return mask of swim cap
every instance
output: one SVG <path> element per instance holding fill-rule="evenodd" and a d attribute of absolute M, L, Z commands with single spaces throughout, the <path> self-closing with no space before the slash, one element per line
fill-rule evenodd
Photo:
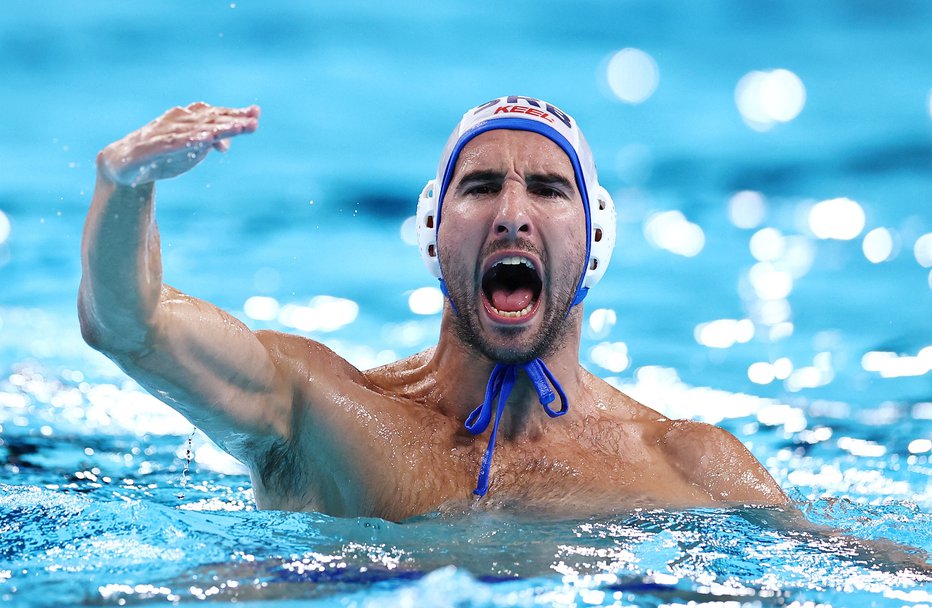
<path fill-rule="evenodd" d="M 616 236 L 614 204 L 609 194 L 599 183 L 591 150 L 573 118 L 550 103 L 529 97 L 511 96 L 495 99 L 467 111 L 449 138 L 442 153 L 435 179 L 430 180 L 422 191 L 419 199 L 416 220 L 419 247 L 422 258 L 430 273 L 439 279 L 443 293 L 449 297 L 439 261 L 437 237 L 442 216 L 442 204 L 451 180 L 459 154 L 469 141 L 483 132 L 498 129 L 529 131 L 545 136 L 560 146 L 567 155 L 574 169 L 577 187 L 581 195 L 589 237 L 586 250 L 585 269 L 579 280 L 572 305 L 580 303 L 589 291 L 603 276 L 611 258 Z"/>

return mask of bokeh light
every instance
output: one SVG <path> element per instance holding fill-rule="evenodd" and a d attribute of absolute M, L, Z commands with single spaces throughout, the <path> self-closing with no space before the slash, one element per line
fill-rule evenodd
<path fill-rule="evenodd" d="M 408 245 L 418 245 L 416 229 L 416 216 L 410 216 L 403 221 L 400 227 L 400 236 L 403 242 Z"/>
<path fill-rule="evenodd" d="M 888 229 L 881 227 L 872 230 L 866 234 L 862 243 L 862 249 L 865 256 L 872 263 L 877 264 L 889 260 L 893 252 L 894 243 L 892 235 Z"/>
<path fill-rule="evenodd" d="M 8 218 L 2 210 L 0 210 L 0 245 L 4 244 L 9 237 L 11 230 L 11 226 L 10 222 Z"/>
<path fill-rule="evenodd" d="M 677 210 L 654 213 L 645 220 L 644 229 L 645 237 L 652 246 L 686 257 L 694 257 L 703 250 L 705 243 L 705 236 L 703 230 L 698 225 L 688 221 L 684 215 Z"/>
<path fill-rule="evenodd" d="M 782 357 L 772 362 L 755 362 L 749 366 L 747 374 L 749 379 L 756 384 L 768 384 L 776 380 L 785 380 L 790 377 L 793 371 L 793 365 L 790 359 L 786 357 Z"/>
<path fill-rule="evenodd" d="M 914 252 L 915 258 L 920 265 L 925 268 L 932 267 L 932 233 L 926 233 L 919 237 L 914 244 Z"/>
<path fill-rule="evenodd" d="M 851 240 L 857 237 L 863 229 L 865 224 L 865 213 L 860 204 L 848 198 L 841 197 L 820 201 L 811 207 L 808 218 L 809 228 L 815 236 L 821 239 Z"/>
<path fill-rule="evenodd" d="M 305 332 L 332 332 L 354 322 L 358 315 L 359 307 L 356 302 L 348 299 L 325 295 L 320 295 L 312 298 L 307 306 L 292 304 L 286 304 L 279 310 L 278 321 L 284 325 Z"/>
<path fill-rule="evenodd" d="M 786 249 L 786 241 L 782 233 L 775 228 L 769 227 L 757 231 L 750 239 L 749 246 L 752 256 L 759 261 L 773 261 L 782 257 Z"/>
<path fill-rule="evenodd" d="M 750 319 L 719 319 L 712 321 L 698 324 L 694 330 L 694 338 L 698 343 L 708 347 L 722 349 L 731 347 L 737 343 L 747 343 L 754 337 L 754 325 Z"/>
<path fill-rule="evenodd" d="M 877 373 L 884 378 L 892 378 L 916 376 L 920 376 L 932 371 L 932 346 L 927 346 L 918 352 L 915 356 L 907 355 L 900 355 L 894 352 L 886 351 L 870 351 L 864 354 L 861 359 L 861 367 L 866 371 Z"/>
<path fill-rule="evenodd" d="M 277 318 L 280 308 L 279 302 L 275 298 L 264 296 L 252 296 L 245 301 L 243 308 L 244 313 L 251 319 L 262 321 L 272 321 Z"/>
<path fill-rule="evenodd" d="M 639 104 L 647 100 L 655 91 L 659 82 L 659 69 L 653 58 L 642 50 L 634 48 L 625 48 L 615 53 L 608 62 L 606 70 L 606 78 L 608 85 L 615 97 L 624 102 L 632 104 Z"/>
<path fill-rule="evenodd" d="M 442 312 L 444 298 L 440 289 L 436 287 L 423 287 L 415 290 L 409 295 L 408 304 L 410 309 L 414 314 L 425 315 L 433 315 Z"/>
<path fill-rule="evenodd" d="M 797 75 L 787 69 L 776 69 L 771 71 L 752 71 L 740 79 L 735 90 L 735 102 L 744 121 L 752 128 L 759 131 L 767 131 L 778 123 L 788 122 L 796 118 L 805 106 L 806 92 L 804 85 Z"/>
<path fill-rule="evenodd" d="M 594 346 L 590 351 L 590 358 L 594 363 L 607 370 L 614 373 L 618 373 L 627 369 L 630 364 L 627 345 L 622 342 L 602 342 Z"/>
<path fill-rule="evenodd" d="M 751 229 L 758 227 L 763 221 L 766 215 L 767 207 L 765 198 L 760 192 L 745 190 L 736 193 L 731 197 L 728 203 L 728 208 L 729 218 L 733 225 L 740 228 Z"/>
<path fill-rule="evenodd" d="M 763 300 L 779 301 L 785 299 L 793 290 L 793 277 L 789 272 L 780 268 L 769 262 L 759 262 L 750 269 L 748 277 L 757 297 Z"/>
<path fill-rule="evenodd" d="M 606 308 L 600 308 L 595 310 L 590 314 L 588 322 L 591 337 L 595 339 L 600 339 L 607 336 L 617 321 L 617 315 L 614 310 Z"/>

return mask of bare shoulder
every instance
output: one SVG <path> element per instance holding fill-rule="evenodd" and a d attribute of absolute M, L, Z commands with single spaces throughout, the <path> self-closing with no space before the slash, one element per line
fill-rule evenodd
<path fill-rule="evenodd" d="M 326 346 L 314 340 L 298 335 L 269 330 L 260 330 L 255 332 L 256 337 L 268 352 L 280 373 L 306 380 L 319 380 L 329 377 L 337 380 L 363 382 L 365 377 L 355 366 Z"/>
<path fill-rule="evenodd" d="M 784 504 L 788 502 L 788 498 L 764 467 L 736 437 L 722 428 L 709 424 L 684 420 L 669 421 L 659 445 L 668 456 L 671 462 L 689 482 L 708 491 L 715 500 L 730 503 L 765 505 Z"/>

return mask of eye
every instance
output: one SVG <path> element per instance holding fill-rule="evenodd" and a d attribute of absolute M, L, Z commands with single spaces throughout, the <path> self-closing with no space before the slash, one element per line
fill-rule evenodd
<path fill-rule="evenodd" d="M 500 187 L 493 184 L 484 183 L 482 184 L 477 184 L 469 187 L 464 191 L 464 195 L 469 196 L 481 196 L 499 193 Z"/>
<path fill-rule="evenodd" d="M 535 196 L 552 199 L 559 199 L 566 198 L 564 192 L 554 187 L 543 185 L 535 185 L 528 188 L 529 193 Z"/>

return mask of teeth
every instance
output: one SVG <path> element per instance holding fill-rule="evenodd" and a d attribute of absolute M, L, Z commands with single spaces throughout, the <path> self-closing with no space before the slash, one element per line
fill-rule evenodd
<path fill-rule="evenodd" d="M 534 270 L 534 267 L 530 260 L 524 257 L 520 256 L 511 256 L 502 259 L 497 262 L 496 265 L 502 264 L 503 265 L 517 265 L 522 264 L 531 269 Z"/>
<path fill-rule="evenodd" d="M 518 311 L 502 311 L 495 308 L 495 311 L 500 315 L 504 317 L 513 318 L 518 318 L 527 315 L 531 310 L 533 306 L 533 303 L 527 306 L 523 309 Z"/>

